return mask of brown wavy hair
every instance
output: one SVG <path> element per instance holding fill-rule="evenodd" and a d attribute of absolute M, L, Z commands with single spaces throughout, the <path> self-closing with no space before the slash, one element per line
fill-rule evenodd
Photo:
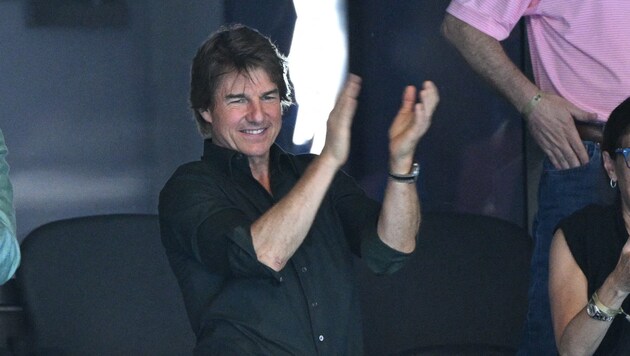
<path fill-rule="evenodd" d="M 288 79 L 288 71 L 287 60 L 277 49 L 270 39 L 256 30 L 240 24 L 236 24 L 222 27 L 212 34 L 199 48 L 193 60 L 191 71 L 190 104 L 194 114 L 199 131 L 204 138 L 211 138 L 211 124 L 205 121 L 200 113 L 206 110 L 212 111 L 216 104 L 216 94 L 224 75 L 234 72 L 248 76 L 251 71 L 257 69 L 262 69 L 268 74 L 271 81 L 277 85 L 283 110 L 292 104 L 291 89 Z"/>

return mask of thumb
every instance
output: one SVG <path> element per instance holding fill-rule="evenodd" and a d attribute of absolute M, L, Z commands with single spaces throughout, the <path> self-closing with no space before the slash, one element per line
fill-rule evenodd
<path fill-rule="evenodd" d="M 622 252 L 630 252 L 630 236 L 629 236 L 624 245 L 622 248 Z"/>
<path fill-rule="evenodd" d="M 598 116 L 597 113 L 585 111 L 581 109 L 574 106 L 570 111 L 571 114 L 575 120 L 583 122 L 592 122 L 597 121 Z"/>

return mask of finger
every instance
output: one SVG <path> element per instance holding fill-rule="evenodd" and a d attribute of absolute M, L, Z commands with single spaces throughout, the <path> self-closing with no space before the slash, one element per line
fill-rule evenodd
<path fill-rule="evenodd" d="M 357 98 L 360 92 L 362 79 L 358 76 L 354 74 L 350 73 L 347 78 L 344 87 L 342 91 L 342 96 L 346 96 L 355 99 Z"/>
<path fill-rule="evenodd" d="M 569 165 L 565 159 L 564 155 L 562 152 L 561 143 L 562 137 L 556 136 L 551 138 L 548 133 L 537 128 L 530 123 L 530 130 L 535 140 L 539 145 L 547 157 L 555 168 L 559 170 L 568 169 Z"/>
<path fill-rule="evenodd" d="M 547 156 L 552 164 L 557 170 L 562 170 L 567 169 L 570 167 L 569 166 L 564 159 L 562 155 L 558 154 L 553 154 L 553 152 L 547 152 Z"/>
<path fill-rule="evenodd" d="M 432 118 L 431 114 L 427 112 L 426 105 L 423 103 L 417 103 L 415 109 L 415 119 L 414 126 L 417 133 L 417 138 L 421 138 L 431 125 Z"/>
<path fill-rule="evenodd" d="M 532 120 L 528 124 L 531 134 L 549 159 L 555 168 L 561 170 L 578 167 L 588 162 L 588 155 L 585 149 L 574 125 L 569 117 L 569 123 L 561 127 L 541 128 Z"/>
<path fill-rule="evenodd" d="M 399 111 L 402 112 L 412 112 L 414 107 L 414 105 L 416 102 L 416 88 L 413 86 L 407 86 L 404 91 L 403 94 L 402 102 L 401 107 Z"/>
<path fill-rule="evenodd" d="M 350 74 L 339 96 L 331 113 L 331 118 L 336 117 L 342 121 L 345 117 L 348 121 L 353 117 L 357 104 L 357 98 L 360 92 L 361 86 L 361 78 L 355 75 Z"/>
<path fill-rule="evenodd" d="M 568 108 L 571 115 L 575 120 L 583 122 L 589 123 L 597 122 L 598 117 L 597 113 L 591 112 L 586 111 L 579 108 L 569 102 L 571 104 Z"/>
<path fill-rule="evenodd" d="M 353 74 L 349 74 L 344 85 L 337 98 L 336 105 L 334 106 L 339 106 L 345 104 L 348 100 L 352 101 L 357 99 L 361 88 L 361 78 Z"/>
<path fill-rule="evenodd" d="M 361 78 L 355 75 L 350 74 L 337 100 L 336 107 L 338 106 L 342 107 L 345 105 L 351 104 L 355 102 L 359 94 L 361 87 Z"/>
<path fill-rule="evenodd" d="M 589 156 L 587 151 L 579 135 L 578 135 L 576 131 L 574 136 L 570 142 L 573 149 L 573 155 L 572 156 L 576 158 L 577 162 L 574 161 L 569 163 L 574 167 L 578 167 L 587 164 L 589 161 Z"/>
<path fill-rule="evenodd" d="M 423 84 L 423 90 L 419 93 L 419 98 L 422 103 L 424 103 L 426 112 L 428 115 L 432 115 L 439 101 L 439 94 L 437 88 L 433 82 L 429 81 L 425 81 Z"/>
<path fill-rule="evenodd" d="M 564 170 L 578 167 L 582 165 L 580 156 L 578 156 L 578 148 L 571 145 L 567 142 L 564 143 L 567 145 L 559 146 L 555 146 L 554 148 L 546 150 L 545 151 L 554 167 L 559 170 Z M 586 155 L 586 162 L 588 162 L 588 155 Z M 584 155 L 586 152 L 584 149 Z"/>
<path fill-rule="evenodd" d="M 544 150 L 554 167 L 559 170 L 564 170 L 576 166 L 579 161 L 568 141 L 563 137 L 543 137 L 544 141 L 541 144 Z"/>
<path fill-rule="evenodd" d="M 598 115 L 597 113 L 589 112 L 584 112 L 580 115 L 573 114 L 573 117 L 578 121 L 589 123 L 599 123 L 601 122 L 596 119 L 598 119 Z"/>
<path fill-rule="evenodd" d="M 566 144 L 561 147 L 565 160 L 570 168 L 575 168 L 587 164 L 589 160 L 588 154 L 573 122 L 570 122 L 564 131 L 565 139 Z"/>

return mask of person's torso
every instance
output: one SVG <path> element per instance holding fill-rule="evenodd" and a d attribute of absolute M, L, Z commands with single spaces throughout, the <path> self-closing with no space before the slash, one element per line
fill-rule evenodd
<path fill-rule="evenodd" d="M 584 110 L 597 113 L 599 121 L 606 121 L 611 111 L 630 94 L 630 0 L 586 0 L 576 1 L 554 0 L 534 0 L 525 14 L 533 71 L 537 83 L 542 90 L 557 93 Z"/>

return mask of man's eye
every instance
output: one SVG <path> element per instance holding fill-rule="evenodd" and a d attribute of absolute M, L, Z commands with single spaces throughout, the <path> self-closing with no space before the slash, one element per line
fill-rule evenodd
<path fill-rule="evenodd" d="M 267 95 L 263 97 L 263 100 L 267 101 L 271 101 L 276 100 L 277 96 L 275 95 Z"/>
<path fill-rule="evenodd" d="M 229 104 L 239 104 L 244 103 L 247 101 L 243 98 L 236 98 L 231 100 L 230 99 Z"/>

